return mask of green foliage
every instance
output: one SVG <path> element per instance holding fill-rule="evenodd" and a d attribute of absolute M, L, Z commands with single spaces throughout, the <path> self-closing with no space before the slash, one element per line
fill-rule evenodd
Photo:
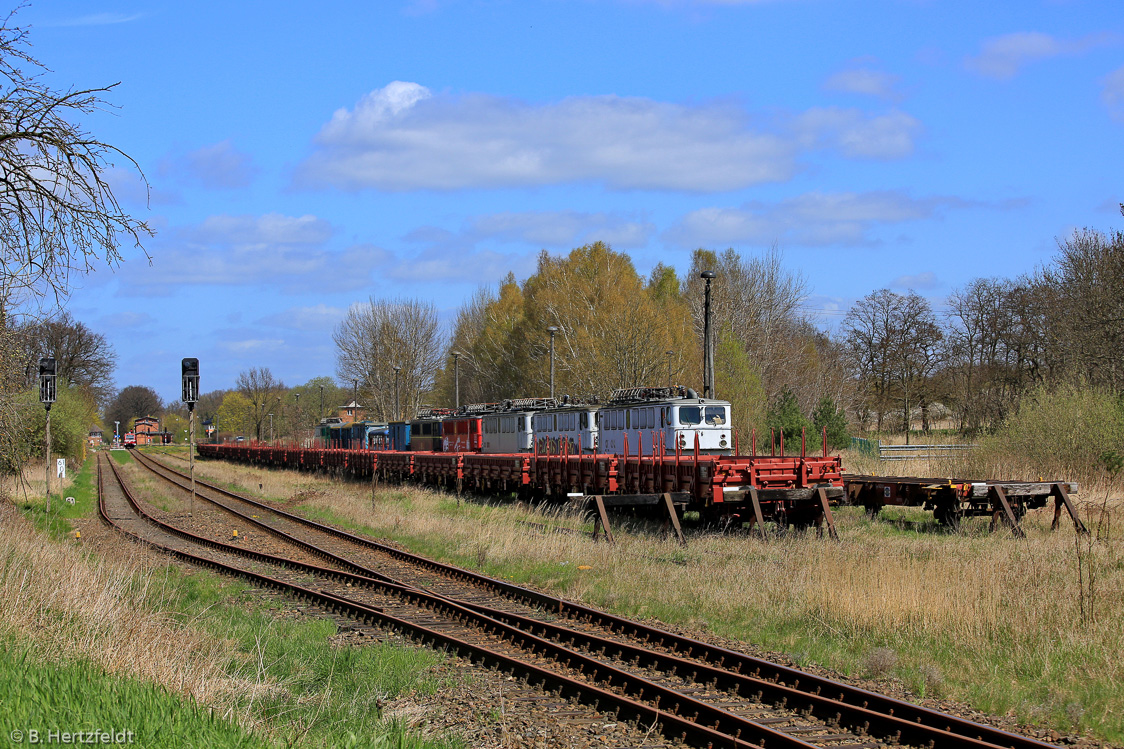
<path fill-rule="evenodd" d="M 739 431 L 739 441 L 748 448 L 751 430 L 756 429 L 760 430 L 766 423 L 767 398 L 760 374 L 735 336 L 730 333 L 728 326 L 719 331 L 715 354 L 715 387 L 721 398 L 731 401 L 733 416 L 733 426 Z"/>
<path fill-rule="evenodd" d="M 837 408 L 833 400 L 827 396 L 823 396 L 819 401 L 812 415 L 816 443 L 819 444 L 825 427 L 826 431 L 828 448 L 834 450 L 840 450 L 851 446 L 851 439 L 846 416 L 842 409 Z"/>
<path fill-rule="evenodd" d="M 786 387 L 770 408 L 767 414 L 766 421 L 768 427 L 776 432 L 778 437 L 783 433 L 786 446 L 794 444 L 798 445 L 805 431 L 813 432 L 813 424 L 802 411 L 792 390 Z M 819 440 L 815 439 L 815 444 L 819 445 Z"/>
<path fill-rule="evenodd" d="M 616 252 L 603 242 L 593 242 L 559 257 L 541 253 L 536 272 L 520 286 L 512 275 L 502 281 L 497 292 L 482 290 L 460 310 L 450 348 L 463 354 L 459 360 L 461 402 L 490 401 L 547 394 L 550 386 L 550 337 L 545 330 L 555 327 L 555 393 L 579 396 L 608 395 L 612 388 L 666 383 L 670 359 L 672 380 L 690 385 L 698 343 L 691 326 L 690 312 L 679 292 L 679 281 L 673 269 L 659 266 L 647 280 L 638 274 L 628 254 Z M 451 405 L 452 385 L 450 366 L 440 375 L 439 396 Z"/>
<path fill-rule="evenodd" d="M 53 456 L 82 461 L 86 452 L 86 441 L 90 429 L 97 421 L 96 405 L 93 396 L 84 388 L 72 387 L 61 377 L 57 385 L 57 400 L 51 408 L 51 451 Z M 38 387 L 21 392 L 13 404 L 21 416 L 2 436 L 6 447 L 0 453 L 3 462 L 0 469 L 9 474 L 18 473 L 29 460 L 42 456 L 45 444 L 46 410 L 39 400 Z"/>
<path fill-rule="evenodd" d="M 221 719 L 209 710 L 191 702 L 186 702 L 157 686 L 108 674 L 98 667 L 85 661 L 56 664 L 43 662 L 31 651 L 8 642 L 0 646 L 0 693 L 3 697 L 3 708 L 0 712 L 0 736 L 13 737 L 22 730 L 22 740 L 13 743 L 32 743 L 31 729 L 39 732 L 38 743 L 48 743 L 48 731 L 133 731 L 133 738 L 122 736 L 120 743 L 143 747 L 172 746 L 253 747 L 275 745 L 252 736 L 232 722 Z"/>
<path fill-rule="evenodd" d="M 1006 419 L 997 432 L 981 441 L 981 457 L 1023 467 L 1024 473 L 1065 479 L 1091 478 L 1102 470 L 1111 470 L 1119 455 L 1124 454 L 1124 414 L 1119 407 L 1117 397 L 1103 389 L 1066 384 L 1056 388 L 1040 387 L 1024 397 L 1018 410 Z"/>

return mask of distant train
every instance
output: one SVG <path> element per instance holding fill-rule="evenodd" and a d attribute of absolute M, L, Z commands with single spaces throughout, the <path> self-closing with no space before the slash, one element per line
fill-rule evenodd
<path fill-rule="evenodd" d="M 464 406 L 454 411 L 447 409 L 423 409 L 413 420 L 385 423 L 367 421 L 344 423 L 337 420 L 322 424 L 318 433 L 325 447 L 382 451 L 509 454 L 534 452 L 541 455 L 582 454 L 652 454 L 656 451 L 695 450 L 704 454 L 731 455 L 734 447 L 731 425 L 731 406 L 728 401 L 700 398 L 694 390 L 680 387 L 635 387 L 616 390 L 606 404 L 578 402 L 567 398 L 530 398 Z"/>

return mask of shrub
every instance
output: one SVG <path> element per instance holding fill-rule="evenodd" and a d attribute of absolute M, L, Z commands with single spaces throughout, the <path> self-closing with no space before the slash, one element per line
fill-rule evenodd
<path fill-rule="evenodd" d="M 1124 410 L 1114 395 L 1102 389 L 1069 384 L 1052 388 L 1040 387 L 1022 400 L 1017 411 L 1007 418 L 996 433 L 981 442 L 981 456 L 987 460 L 1017 467 L 1029 476 L 1034 474 L 1056 478 L 1090 479 L 1104 470 L 1111 471 L 1124 451 Z"/>
<path fill-rule="evenodd" d="M 833 400 L 827 396 L 823 396 L 813 412 L 812 418 L 815 434 L 815 441 L 818 445 L 826 426 L 827 442 L 829 449 L 841 450 L 851 446 L 851 438 L 846 417 L 843 411 L 837 408 Z"/>

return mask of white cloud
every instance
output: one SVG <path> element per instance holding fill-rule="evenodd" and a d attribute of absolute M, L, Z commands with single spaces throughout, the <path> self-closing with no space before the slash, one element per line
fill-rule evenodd
<path fill-rule="evenodd" d="M 1041 32 L 1015 32 L 985 40 L 978 55 L 966 57 L 965 64 L 970 70 L 985 76 L 1003 80 L 1012 79 L 1025 66 L 1034 62 L 1064 55 L 1077 55 L 1098 46 L 1106 45 L 1116 40 L 1115 34 L 1091 34 L 1078 39 L 1066 40 Z"/>
<path fill-rule="evenodd" d="M 188 231 L 193 238 L 201 242 L 229 245 L 268 245 L 272 244 L 293 245 L 321 244 L 329 239 L 333 229 L 327 222 L 311 215 L 297 217 L 271 213 L 260 216 L 244 215 L 213 215 L 206 218 L 200 225 Z"/>
<path fill-rule="evenodd" d="M 304 331 L 331 331 L 346 313 L 345 309 L 324 304 L 318 304 L 313 306 L 293 307 L 276 314 L 270 315 L 259 320 L 260 324 L 286 329 Z"/>
<path fill-rule="evenodd" d="M 828 77 L 823 84 L 823 88 L 828 91 L 866 95 L 888 100 L 898 100 L 902 97 L 896 89 L 901 80 L 899 76 L 879 71 L 867 69 L 848 69 L 836 73 Z"/>
<path fill-rule="evenodd" d="M 896 110 L 883 115 L 869 117 L 859 110 L 833 107 L 811 108 L 796 118 L 795 129 L 805 146 L 836 149 L 846 157 L 864 159 L 892 159 L 905 157 L 912 153 L 914 141 L 921 130 L 921 123 L 906 113 Z"/>
<path fill-rule="evenodd" d="M 1111 73 L 1103 79 L 1103 85 L 1101 97 L 1104 104 L 1107 108 L 1111 117 L 1116 121 L 1124 123 L 1124 66 Z"/>
<path fill-rule="evenodd" d="M 90 26 L 113 25 L 131 22 L 144 17 L 146 13 L 136 13 L 130 14 L 107 12 L 99 12 L 51 22 L 40 24 L 47 26 Z"/>
<path fill-rule="evenodd" d="M 769 244 L 778 240 L 799 245 L 813 246 L 834 244 L 853 245 L 875 244 L 869 232 L 876 226 L 929 218 L 942 208 L 966 204 L 959 199 L 941 197 L 916 200 L 901 192 L 880 191 L 864 193 L 811 193 L 770 205 L 754 202 L 738 207 L 712 207 L 694 211 L 681 218 L 667 233 L 668 242 L 687 247 L 725 245 L 741 243 Z"/>
<path fill-rule="evenodd" d="M 332 233 L 330 225 L 315 216 L 289 217 L 277 213 L 263 216 L 210 216 L 199 225 L 171 230 L 158 238 L 151 265 L 127 264 L 120 269 L 123 280 L 118 294 L 129 296 L 164 296 L 183 285 L 258 286 L 285 293 L 301 293 L 320 288 L 342 291 L 359 289 L 370 283 L 373 271 L 386 265 L 391 256 L 388 252 L 370 245 L 356 245 L 339 252 L 324 246 Z"/>
<path fill-rule="evenodd" d="M 181 177 L 186 181 L 195 183 L 209 189 L 230 189 L 246 187 L 260 171 L 253 161 L 251 156 L 238 150 L 229 139 L 215 144 L 204 146 L 186 153 L 170 155 L 160 163 L 159 172 L 161 176 Z"/>
<path fill-rule="evenodd" d="M 217 348 L 235 356 L 270 354 L 283 349 L 286 343 L 284 339 L 273 339 L 252 338 L 237 340 L 223 341 L 217 342 Z"/>
<path fill-rule="evenodd" d="M 155 322 L 154 318 L 149 314 L 145 312 L 127 311 L 123 311 L 101 317 L 100 323 L 103 327 L 116 329 L 133 328 L 137 328 L 145 326 Z"/>
<path fill-rule="evenodd" d="M 430 282 L 451 281 L 471 283 L 493 283 L 509 272 L 515 273 L 517 277 L 526 277 L 534 270 L 536 261 L 534 253 L 508 254 L 490 250 L 469 251 L 447 247 L 432 247 L 415 255 L 403 258 L 385 273 L 386 278 L 403 281 L 423 281 Z"/>
<path fill-rule="evenodd" d="M 655 231 L 654 225 L 645 221 L 632 220 L 619 214 L 599 212 L 589 213 L 570 211 L 533 211 L 529 212 L 507 212 L 476 217 L 471 221 L 465 234 L 477 241 L 488 239 L 523 243 L 552 248 L 563 247 L 570 248 L 595 241 L 603 241 L 616 247 L 629 248 L 644 246 Z"/>
<path fill-rule="evenodd" d="M 900 276 L 890 283 L 892 287 L 913 290 L 930 290 L 938 287 L 940 282 L 935 273 L 931 271 L 925 271 L 917 274 Z"/>
<path fill-rule="evenodd" d="M 873 117 L 858 110 L 815 110 L 788 120 L 773 132 L 752 127 L 750 113 L 726 101 L 687 106 L 637 97 L 581 96 L 541 105 L 496 96 L 435 94 L 417 83 L 394 82 L 365 96 L 353 109 L 339 109 L 317 136 L 313 153 L 297 170 L 296 182 L 308 186 L 333 186 L 350 190 L 369 188 L 388 190 L 488 188 L 591 182 L 613 189 L 663 189 L 708 192 L 788 180 L 795 173 L 801 149 L 836 148 L 850 158 L 888 158 L 909 153 L 919 123 L 901 111 Z"/>

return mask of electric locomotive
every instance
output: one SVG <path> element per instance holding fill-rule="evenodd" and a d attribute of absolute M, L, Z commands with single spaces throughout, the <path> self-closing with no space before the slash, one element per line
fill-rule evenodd
<path fill-rule="evenodd" d="M 693 389 L 680 387 L 634 387 L 615 390 L 608 403 L 599 409 L 599 452 L 610 454 L 650 454 L 662 446 L 665 451 L 694 451 L 697 441 L 700 454 L 732 455 L 731 405 L 728 401 L 700 398 Z"/>

